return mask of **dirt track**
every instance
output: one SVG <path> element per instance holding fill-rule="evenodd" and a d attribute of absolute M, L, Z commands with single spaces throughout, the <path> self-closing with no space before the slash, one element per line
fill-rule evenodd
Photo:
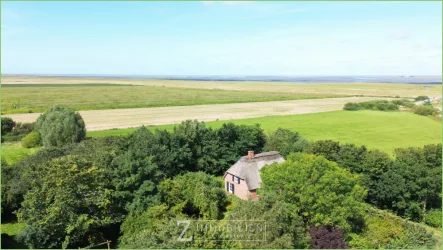
<path fill-rule="evenodd" d="M 202 105 L 149 108 L 117 109 L 106 110 L 79 111 L 85 121 L 86 125 L 88 131 L 106 130 L 114 128 L 122 128 L 137 127 L 143 125 L 154 125 L 175 124 L 188 119 L 196 119 L 200 121 L 208 121 L 238 119 L 260 117 L 275 115 L 286 115 L 324 112 L 338 110 L 342 109 L 344 104 L 348 102 L 359 102 L 379 98 L 351 97 L 349 98 L 338 98 L 288 101 L 245 103 L 233 104 Z M 32 113 L 30 114 L 12 114 L 7 116 L 18 122 L 34 122 L 40 114 L 38 113 Z"/>

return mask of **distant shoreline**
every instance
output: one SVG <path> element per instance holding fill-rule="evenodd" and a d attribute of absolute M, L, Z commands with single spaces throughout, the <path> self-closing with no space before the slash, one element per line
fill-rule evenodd
<path fill-rule="evenodd" d="M 298 83 L 359 83 L 363 82 L 372 83 L 388 83 L 411 84 L 442 84 L 442 76 L 170 76 L 148 75 L 98 75 L 52 74 L 3 74 L 2 77 L 25 77 L 48 78 L 85 78 L 108 79 L 132 79 L 155 80 L 177 80 L 200 81 L 227 82 L 225 81 L 238 82 L 275 82 Z"/>

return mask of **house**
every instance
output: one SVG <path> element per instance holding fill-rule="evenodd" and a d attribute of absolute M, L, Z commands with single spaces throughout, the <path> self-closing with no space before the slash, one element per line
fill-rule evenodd
<path fill-rule="evenodd" d="M 276 151 L 260 153 L 255 155 L 253 151 L 248 151 L 248 155 L 242 157 L 233 165 L 226 171 L 224 175 L 225 187 L 227 192 L 235 195 L 241 199 L 246 200 L 250 198 L 254 200 L 258 199 L 257 195 L 256 190 L 261 187 L 260 169 L 267 165 L 274 163 L 284 162 L 285 160 L 280 154 L 280 153 Z"/>

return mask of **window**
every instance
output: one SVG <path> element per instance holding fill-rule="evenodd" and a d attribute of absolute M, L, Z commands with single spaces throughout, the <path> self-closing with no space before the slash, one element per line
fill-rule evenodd
<path fill-rule="evenodd" d="M 228 191 L 233 194 L 234 194 L 234 184 L 233 183 L 229 183 L 228 181 L 229 186 L 228 184 Z"/>
<path fill-rule="evenodd" d="M 234 182 L 238 183 L 239 185 L 240 181 L 240 178 L 235 176 L 234 178 Z"/>
<path fill-rule="evenodd" d="M 240 178 L 236 176 L 233 175 L 232 177 L 232 181 L 239 184 L 240 182 Z"/>

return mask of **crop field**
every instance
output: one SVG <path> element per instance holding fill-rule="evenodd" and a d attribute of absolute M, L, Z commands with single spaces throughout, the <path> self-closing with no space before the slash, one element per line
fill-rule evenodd
<path fill-rule="evenodd" d="M 1 101 L 3 114 L 22 113 L 30 113 L 41 112 L 54 105 L 61 105 L 66 106 L 75 110 L 94 110 L 128 108 L 179 106 L 206 104 L 241 103 L 309 99 L 340 97 L 347 96 L 342 94 L 324 93 L 298 93 L 241 91 L 214 89 L 177 88 L 157 86 L 143 86 L 108 84 L 44 84 L 40 85 L 32 84 L 6 84 L 2 86 Z"/>
<path fill-rule="evenodd" d="M 320 113 L 283 116 L 271 116 L 259 118 L 222 121 L 208 122 L 207 125 L 214 128 L 220 127 L 223 123 L 230 122 L 247 125 L 256 124 L 260 124 L 266 133 L 272 132 L 279 127 L 298 132 L 310 140 L 322 140 L 329 139 L 338 141 L 344 143 L 353 143 L 359 145 L 365 145 L 372 149 L 379 149 L 388 153 L 392 153 L 395 148 L 414 146 L 420 147 L 426 144 L 441 143 L 442 139 L 442 124 L 434 119 L 405 112 L 360 111 L 359 111 L 336 111 Z M 88 136 L 96 137 L 114 135 L 127 135 L 136 129 L 122 129 L 120 130 L 112 130 L 88 132 Z M 164 126 L 153 126 L 149 127 L 151 130 L 157 128 L 171 130 L 176 125 L 166 125 Z"/>
<path fill-rule="evenodd" d="M 103 130 L 115 128 L 121 128 L 138 127 L 142 125 L 158 125 L 175 124 L 188 119 L 195 119 L 201 121 L 211 121 L 250 118 L 277 115 L 303 114 L 308 113 L 333 111 L 342 109 L 345 103 L 371 100 L 377 97 L 351 97 L 349 98 L 335 98 L 287 101 L 264 102 L 242 103 L 183 106 L 148 108 L 124 109 L 92 110 L 79 112 L 84 120 L 88 131 Z M 40 113 L 33 113 L 31 114 L 12 114 L 7 116 L 18 122 L 34 122 L 38 117 Z"/>
<path fill-rule="evenodd" d="M 91 78 L 69 78 L 53 77 L 49 78 L 45 77 L 28 77 L 4 76 L 2 79 L 2 84 L 55 84 L 59 85 L 64 84 L 117 84 L 132 85 L 155 86 L 161 86 L 175 88 L 194 88 L 199 89 L 249 91 L 265 92 L 302 93 L 329 94 L 332 92 L 336 94 L 349 95 L 382 96 L 388 96 L 415 97 L 419 95 L 436 96 L 441 95 L 442 85 L 435 84 L 428 88 L 424 88 L 424 84 L 402 84 L 380 83 L 302 83 L 276 82 L 256 82 L 224 81 L 196 81 L 174 80 L 127 79 Z"/>

